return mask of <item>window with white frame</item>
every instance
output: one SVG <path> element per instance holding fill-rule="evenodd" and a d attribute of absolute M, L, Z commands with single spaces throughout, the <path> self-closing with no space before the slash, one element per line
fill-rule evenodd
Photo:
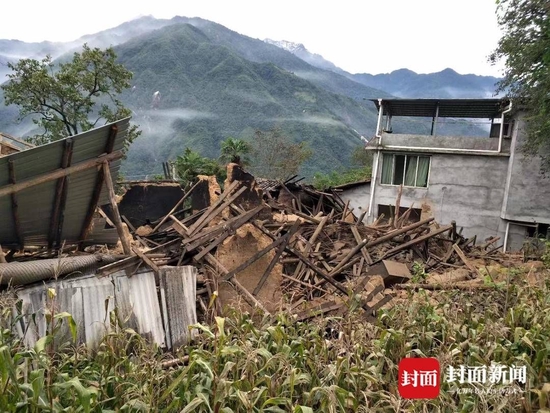
<path fill-rule="evenodd" d="M 381 184 L 394 185 L 401 185 L 415 187 L 427 187 L 430 165 L 430 156 L 412 155 L 383 154 Z"/>

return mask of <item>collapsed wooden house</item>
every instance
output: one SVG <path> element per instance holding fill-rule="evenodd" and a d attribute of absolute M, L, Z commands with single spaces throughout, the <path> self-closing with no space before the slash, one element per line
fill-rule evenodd
<path fill-rule="evenodd" d="M 79 341 L 92 345 L 111 327 L 109 312 L 118 309 L 118 323 L 126 324 L 161 346 L 170 348 L 185 343 L 192 335 L 187 326 L 223 313 L 228 307 L 251 311 L 259 309 L 265 313 L 288 311 L 300 322 L 321 314 L 342 315 L 353 308 L 360 308 L 366 321 L 375 321 L 377 310 L 391 303 L 398 285 L 408 282 L 415 265 L 432 272 L 461 269 L 460 279 L 475 277 L 479 271 L 471 260 L 500 260 L 496 237 L 476 247 L 474 239 L 465 239 L 454 223 L 440 227 L 431 216 L 421 220 L 413 219 L 413 208 L 400 209 L 400 192 L 390 213 L 367 225 L 362 221 L 367 210 L 356 215 L 348 202 L 343 201 L 336 190 L 319 191 L 293 178 L 285 182 L 258 180 L 234 164 L 228 165 L 228 178 L 222 191 L 214 177 L 204 177 L 163 204 L 162 216 L 132 216 L 134 209 L 126 209 L 128 216 L 121 214 L 115 195 L 113 178 L 117 173 L 128 123 L 124 120 L 84 134 L 0 159 L 0 171 L 4 171 L 0 183 L 0 242 L 9 252 L 0 265 L 0 285 L 22 285 L 17 292 L 23 301 L 20 331 L 29 345 L 44 332 L 45 319 L 29 316 L 43 311 L 49 305 L 72 314 L 82 330 Z M 48 297 L 51 288 L 57 293 Z"/>

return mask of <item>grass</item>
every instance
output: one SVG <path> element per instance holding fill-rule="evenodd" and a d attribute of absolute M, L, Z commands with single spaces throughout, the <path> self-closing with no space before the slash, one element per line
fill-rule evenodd
<path fill-rule="evenodd" d="M 146 343 L 136 332 L 119 327 L 105 338 L 96 352 L 53 341 L 55 329 L 70 320 L 66 314 L 53 319 L 52 334 L 39 341 L 33 349 L 26 349 L 9 328 L 13 303 L 7 293 L 1 298 L 3 327 L 0 337 L 0 407 L 7 412 L 95 412 L 106 411 L 135 412 L 161 411 L 174 412 L 358 412 L 431 411 L 454 412 L 523 411 L 532 412 L 549 410 L 550 366 L 550 283 L 547 276 L 546 284 L 535 288 L 520 282 L 502 288 L 478 291 L 404 292 L 392 308 L 380 311 L 377 325 L 364 322 L 359 313 L 345 318 L 326 318 L 307 323 L 297 323 L 287 313 L 269 317 L 234 312 L 223 318 L 216 318 L 212 326 L 201 325 L 198 340 L 178 350 L 178 356 L 186 362 L 168 369 L 163 363 L 173 357 Z M 444 372 L 449 365 L 479 366 L 494 363 L 527 366 L 528 384 L 511 386 L 517 392 L 478 394 L 461 392 L 456 384 L 443 381 L 439 398 L 431 400 L 407 400 L 400 398 L 397 387 L 398 364 L 402 357 L 437 357 Z M 338 339 L 326 339 L 328 327 L 341 333 Z"/>

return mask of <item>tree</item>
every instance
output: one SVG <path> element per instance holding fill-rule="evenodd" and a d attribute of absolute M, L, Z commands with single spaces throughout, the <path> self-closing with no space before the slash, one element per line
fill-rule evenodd
<path fill-rule="evenodd" d="M 497 16 L 499 24 L 504 33 L 490 59 L 494 63 L 503 59 L 505 64 L 504 79 L 498 83 L 498 92 L 505 91 L 516 103 L 526 110 L 527 138 L 524 147 L 525 152 L 532 155 L 537 154 L 541 156 L 543 170 L 550 171 L 550 21 L 549 17 L 550 7 L 547 0 L 497 0 Z"/>
<path fill-rule="evenodd" d="M 2 85 L 6 105 L 14 104 L 20 107 L 20 119 L 33 115 L 33 122 L 42 129 L 43 133 L 32 138 L 36 144 L 45 143 L 83 132 L 93 128 L 102 120 L 108 123 L 130 116 L 131 111 L 123 106 L 117 95 L 130 86 L 132 75 L 123 65 L 116 63 L 116 55 L 112 47 L 104 50 L 96 48 L 92 49 L 85 44 L 81 53 L 75 53 L 70 61 L 55 65 L 49 55 L 40 61 L 33 59 L 22 59 L 16 63 L 7 63 L 13 73 L 8 74 L 9 81 Z M 133 125 L 129 132 L 128 144 L 139 135 L 138 127 Z"/>
<path fill-rule="evenodd" d="M 306 142 L 295 143 L 279 129 L 276 128 L 266 132 L 258 130 L 255 134 L 254 140 L 252 144 L 251 156 L 252 160 L 251 172 L 255 175 L 262 178 L 277 179 L 283 180 L 297 174 L 302 164 L 312 156 L 311 150 Z"/>
<path fill-rule="evenodd" d="M 242 166 L 245 166 L 249 164 L 249 160 L 246 156 L 251 152 L 251 148 L 249 143 L 241 139 L 237 139 L 229 137 L 221 142 L 221 150 L 220 161 L 226 163 L 236 163 Z"/>
<path fill-rule="evenodd" d="M 223 182 L 225 179 L 225 169 L 221 167 L 214 159 L 204 157 L 189 148 L 186 148 L 183 155 L 176 158 L 175 165 L 176 172 L 180 180 L 187 182 L 191 182 L 195 180 L 198 175 L 216 175 L 218 182 Z"/>
<path fill-rule="evenodd" d="M 332 171 L 327 174 L 317 173 L 313 176 L 313 185 L 319 189 L 324 189 L 349 183 L 368 180 L 371 178 L 372 168 L 372 154 L 366 151 L 363 145 L 359 145 L 353 151 L 351 157 L 351 167 L 344 169 Z"/>

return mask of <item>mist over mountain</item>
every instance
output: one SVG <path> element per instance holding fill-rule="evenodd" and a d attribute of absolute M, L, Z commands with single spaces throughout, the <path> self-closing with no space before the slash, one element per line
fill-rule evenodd
<path fill-rule="evenodd" d="M 382 97 L 405 96 L 422 87 L 420 79 L 424 79 L 426 86 L 431 78 L 405 71 L 400 79 L 389 75 L 352 75 L 338 68 L 318 55 L 312 54 L 302 45 L 261 40 L 242 35 L 223 26 L 200 18 L 175 17 L 171 19 L 156 19 L 152 17 L 143 17 L 102 32 L 88 35 L 67 43 L 26 43 L 14 40 L 0 40 L 0 63 L 24 57 L 41 58 L 48 54 L 55 58 L 66 59 L 69 53 L 81 50 L 82 43 L 101 48 L 113 45 L 121 63 L 134 73 L 132 88 L 122 95 L 122 100 L 133 112 L 133 122 L 139 124 L 143 132 L 131 147 L 121 169 L 127 178 L 139 179 L 161 171 L 161 163 L 174 158 L 189 147 L 205 156 L 218 157 L 220 142 L 229 136 L 252 140 L 256 131 L 279 128 L 296 141 L 307 141 L 315 154 L 300 173 L 309 176 L 318 171 L 325 172 L 350 165 L 351 151 L 362 144 L 360 136 L 373 136 L 377 118 L 375 108 L 369 99 Z M 432 82 L 434 91 L 449 86 L 448 81 L 460 89 L 457 93 L 477 93 L 485 87 L 481 77 L 465 77 L 452 71 Z M 17 107 L 0 107 L 0 130 L 18 136 L 27 136 L 37 133 L 30 119 L 20 124 L 16 124 Z"/>
<path fill-rule="evenodd" d="M 278 41 L 266 39 L 267 43 L 275 45 L 292 53 L 306 62 L 316 67 L 335 72 L 363 85 L 384 91 L 396 97 L 407 98 L 490 98 L 495 96 L 496 84 L 500 79 L 496 77 L 471 74 L 462 75 L 450 68 L 438 72 L 426 74 L 419 74 L 406 68 L 393 71 L 390 73 L 373 75 L 366 73 L 352 74 L 343 70 L 325 59 L 320 55 L 309 52 L 304 45 L 286 41 Z"/>
<path fill-rule="evenodd" d="M 371 74 L 356 74 L 352 76 L 356 81 L 370 87 L 381 88 L 398 97 L 410 98 L 495 98 L 496 84 L 500 79 L 492 76 L 480 76 L 472 74 L 461 75 L 452 69 L 448 68 L 440 72 L 425 74 L 419 74 L 407 69 L 400 69 L 387 74 L 369 75 Z"/>

